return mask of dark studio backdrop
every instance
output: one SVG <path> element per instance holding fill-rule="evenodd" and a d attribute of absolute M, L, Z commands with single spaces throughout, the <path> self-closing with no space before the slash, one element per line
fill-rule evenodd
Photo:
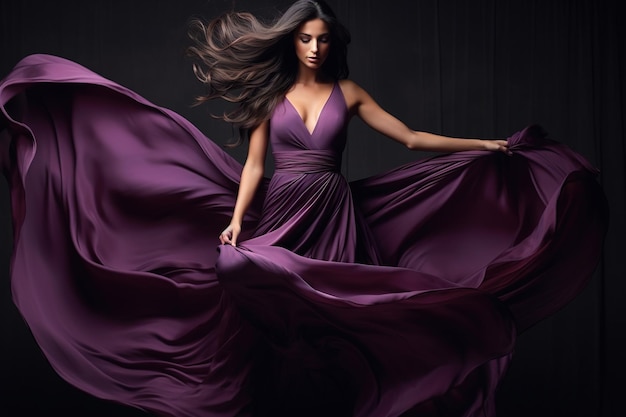
<path fill-rule="evenodd" d="M 552 138 L 563 142 L 589 159 L 601 171 L 600 180 L 610 202 L 611 218 L 603 258 L 588 288 L 566 308 L 520 336 L 513 363 L 498 393 L 499 417 L 613 417 L 623 415 L 622 397 L 626 387 L 623 377 L 626 372 L 626 304 L 625 217 L 626 61 L 622 1 L 596 0 L 333 0 L 330 4 L 354 36 L 349 51 L 351 78 L 368 90 L 380 104 L 414 129 L 461 137 L 504 138 L 532 123 L 542 124 Z M 202 108 L 192 107 L 193 97 L 203 91 L 182 51 L 188 44 L 186 33 L 188 20 L 196 15 L 208 18 L 233 8 L 269 16 L 289 5 L 291 1 L 163 0 L 0 0 L 0 78 L 7 74 L 18 60 L 31 53 L 51 53 L 71 59 L 139 93 L 155 103 L 183 114 L 218 143 L 225 143 L 232 133 L 230 127 L 207 116 L 223 107 L 219 102 Z M 72 416 L 145 416 L 143 412 L 96 399 L 74 389 L 52 371 L 11 300 L 9 265 L 11 242 L 10 208 L 5 178 L 0 181 L 0 279 L 2 318 L 0 414 L 7 417 L 60 415 Z M 427 155 L 409 152 L 394 142 L 381 137 L 355 119 L 350 128 L 344 171 L 350 180 L 372 174 Z M 231 152 L 243 162 L 245 147 Z"/>

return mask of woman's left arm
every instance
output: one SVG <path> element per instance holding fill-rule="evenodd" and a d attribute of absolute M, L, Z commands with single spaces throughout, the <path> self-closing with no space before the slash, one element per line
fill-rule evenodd
<path fill-rule="evenodd" d="M 404 145 L 409 149 L 440 152 L 453 152 L 469 150 L 482 150 L 499 151 L 510 154 L 506 140 L 494 140 L 459 138 L 454 138 L 421 131 L 412 130 L 404 123 L 380 107 L 372 97 L 362 88 L 352 81 L 344 80 L 340 84 L 350 111 L 357 115 L 370 127 L 384 135 Z"/>

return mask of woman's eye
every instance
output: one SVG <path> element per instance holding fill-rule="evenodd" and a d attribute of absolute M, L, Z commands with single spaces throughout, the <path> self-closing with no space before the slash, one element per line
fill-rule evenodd
<path fill-rule="evenodd" d="M 311 40 L 307 38 L 306 38 L 302 38 L 300 39 L 302 43 L 307 43 Z"/>

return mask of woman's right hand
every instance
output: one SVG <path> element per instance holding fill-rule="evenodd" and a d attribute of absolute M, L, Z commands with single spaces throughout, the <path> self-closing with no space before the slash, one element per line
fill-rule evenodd
<path fill-rule="evenodd" d="M 237 238 L 241 231 L 241 226 L 235 223 L 231 223 L 219 236 L 220 242 L 223 244 L 229 244 L 236 247 Z"/>

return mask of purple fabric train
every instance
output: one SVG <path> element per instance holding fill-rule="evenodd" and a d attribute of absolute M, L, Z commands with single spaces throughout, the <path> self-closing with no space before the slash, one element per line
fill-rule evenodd
<path fill-rule="evenodd" d="M 422 160 L 364 179 L 348 183 L 339 171 L 349 117 L 340 87 L 335 87 L 313 132 L 309 132 L 287 99 L 276 108 L 270 123 L 276 173 L 264 182 L 246 219 L 239 247 L 219 246 L 217 237 L 231 217 L 242 166 L 184 118 L 71 61 L 48 55 L 32 55 L 22 60 L 0 84 L 2 166 L 10 187 L 14 233 L 11 275 L 14 300 L 51 365 L 65 380 L 90 394 L 166 416 L 186 417 L 269 416 L 495 416 L 494 392 L 512 356 L 516 335 L 565 306 L 586 285 L 598 262 L 607 225 L 606 200 L 595 178 L 597 171 L 568 147 L 546 138 L 539 127 L 530 126 L 508 138 L 512 156 L 484 151 L 459 152 Z"/>

